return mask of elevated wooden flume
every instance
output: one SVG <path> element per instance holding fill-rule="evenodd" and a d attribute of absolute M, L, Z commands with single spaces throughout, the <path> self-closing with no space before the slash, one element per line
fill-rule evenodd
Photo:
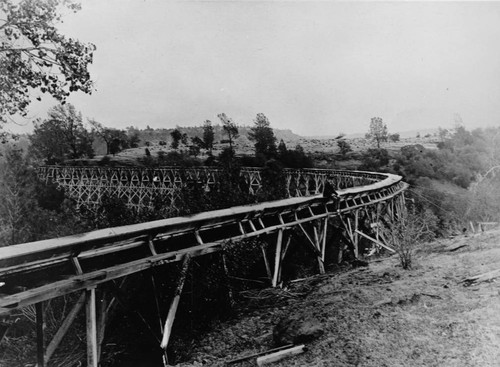
<path fill-rule="evenodd" d="M 270 286 L 277 287 L 280 283 L 282 265 L 285 260 L 293 228 L 302 232 L 307 240 L 306 244 L 317 259 L 320 274 L 325 271 L 325 251 L 336 244 L 327 243 L 329 221 L 335 217 L 341 223 L 357 257 L 360 237 L 368 238 L 375 245 L 393 252 L 376 230 L 384 217 L 394 221 L 405 208 L 404 195 L 407 186 L 398 175 L 371 172 L 309 169 L 301 170 L 289 169 L 285 171 L 287 186 L 287 199 L 206 212 L 186 217 L 178 217 L 131 225 L 104 229 L 82 234 L 0 248 L 0 315 L 9 315 L 26 306 L 35 305 L 37 320 L 38 367 L 46 365 L 80 310 L 85 304 L 87 323 L 87 365 L 93 367 L 98 365 L 107 312 L 118 299 L 112 295 L 104 302 L 105 295 L 96 291 L 105 283 L 113 282 L 118 288 L 119 280 L 129 275 L 173 263 L 182 263 L 177 287 L 165 320 L 161 320 L 161 347 L 166 350 L 171 336 L 172 326 L 191 258 L 222 251 L 227 242 L 260 236 L 273 243 L 274 262 L 269 260 L 269 251 L 262 251 Z M 137 208 L 149 204 L 154 195 L 167 195 L 173 208 L 179 198 L 178 193 L 187 180 L 195 180 L 208 188 L 216 182 L 220 171 L 204 167 L 187 169 L 171 168 L 140 169 L 130 168 L 45 166 L 39 169 L 39 179 L 55 182 L 65 190 L 65 194 L 76 200 L 78 206 L 97 204 L 104 194 L 116 195 L 125 199 L 129 206 Z M 46 346 L 43 330 L 43 306 L 46 301 L 75 292 L 82 294 L 52 339 Z M 246 167 L 240 172 L 251 193 L 257 193 L 261 186 L 261 170 Z M 322 193 L 327 182 L 335 188 L 336 194 L 325 198 Z M 363 232 L 360 219 L 370 222 L 375 230 L 370 234 Z"/>

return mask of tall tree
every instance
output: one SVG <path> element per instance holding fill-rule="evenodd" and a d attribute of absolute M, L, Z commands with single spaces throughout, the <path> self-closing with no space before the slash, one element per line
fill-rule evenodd
<path fill-rule="evenodd" d="M 178 149 L 179 145 L 180 142 L 182 138 L 182 134 L 179 129 L 175 128 L 170 134 L 172 138 L 172 140 L 171 147 L 174 149 Z"/>
<path fill-rule="evenodd" d="M 381 117 L 374 117 L 371 119 L 369 132 L 367 135 L 371 140 L 376 142 L 377 144 L 377 148 L 380 149 L 380 145 L 382 141 L 383 142 L 387 141 L 388 137 L 388 130 Z"/>
<path fill-rule="evenodd" d="M 93 128 L 93 132 L 98 136 L 105 142 L 106 146 L 106 155 L 112 154 L 114 155 L 122 150 L 130 147 L 130 142 L 126 132 L 122 130 L 111 128 L 106 127 L 97 121 L 92 119 L 87 120 Z"/>
<path fill-rule="evenodd" d="M 228 137 L 229 147 L 232 151 L 233 149 L 233 143 L 236 138 L 238 138 L 239 134 L 238 128 L 231 118 L 227 117 L 225 113 L 222 113 L 218 115 L 219 119 L 222 121 L 223 125 L 222 127 L 224 131 L 227 135 Z"/>
<path fill-rule="evenodd" d="M 48 93 L 63 104 L 70 92 L 79 91 L 91 93 L 93 88 L 87 66 L 92 63 L 95 46 L 89 43 L 83 43 L 72 38 L 68 38 L 60 33 L 56 27 L 57 23 L 61 22 L 60 7 L 66 7 L 75 12 L 81 7 L 70 0 L 1 0 L 0 5 L 0 64 L 0 122 L 5 122 L 8 116 L 18 113 L 24 116 L 27 114 L 32 95 L 34 89 L 44 93 Z"/>
<path fill-rule="evenodd" d="M 203 128 L 203 140 L 205 148 L 209 151 L 209 154 L 211 154 L 213 149 L 214 139 L 215 134 L 214 133 L 214 129 L 212 125 L 210 120 L 206 120 L 204 123 Z"/>
<path fill-rule="evenodd" d="M 263 113 L 258 113 L 254 122 L 254 126 L 250 130 L 249 135 L 249 139 L 255 142 L 255 152 L 257 156 L 262 155 L 268 159 L 272 157 L 276 156 L 277 151 L 276 144 L 276 138 L 274 134 L 273 130 L 270 126 L 270 123 L 268 119 Z"/>
<path fill-rule="evenodd" d="M 56 106 L 49 110 L 47 119 L 41 122 L 39 121 L 35 123 L 34 133 L 30 136 L 32 153 L 44 159 L 49 163 L 61 162 L 68 158 L 72 159 L 86 157 L 93 157 L 94 153 L 92 146 L 93 138 L 92 134 L 84 127 L 81 113 L 76 111 L 75 107 L 70 104 Z"/>

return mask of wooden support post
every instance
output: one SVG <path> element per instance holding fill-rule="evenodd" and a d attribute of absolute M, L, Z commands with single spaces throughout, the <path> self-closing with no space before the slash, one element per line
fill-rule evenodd
<path fill-rule="evenodd" d="M 159 325 L 160 329 L 160 332 L 163 336 L 163 324 L 161 318 L 160 304 L 157 293 L 157 289 L 153 273 L 151 273 L 151 279 L 153 290 L 155 301 L 156 308 L 158 316 Z"/>
<path fill-rule="evenodd" d="M 229 300 L 231 307 L 235 304 L 232 290 L 230 282 L 230 277 L 227 265 L 226 257 L 224 251 L 222 251 L 222 259 L 224 271 L 226 275 L 227 279 L 228 287 L 228 294 Z"/>
<path fill-rule="evenodd" d="M 171 304 L 164 326 L 164 330 L 163 337 L 161 343 L 161 348 L 166 351 L 169 341 L 171 335 L 172 329 L 173 324 L 183 288 L 188 271 L 189 264 L 191 259 L 190 255 L 186 255 L 183 261 L 180 275 L 176 289 L 174 293 L 174 297 Z"/>
<path fill-rule="evenodd" d="M 87 367 L 98 367 L 97 327 L 96 306 L 96 288 L 92 288 L 85 291 L 86 295 L 86 319 L 87 341 Z"/>
<path fill-rule="evenodd" d="M 354 243 L 354 255 L 356 259 L 357 259 L 359 255 L 359 251 L 358 247 L 359 243 L 359 236 L 357 232 L 357 231 L 359 227 L 359 210 L 356 210 L 355 213 L 355 219 L 353 235 Z"/>
<path fill-rule="evenodd" d="M 328 217 L 324 219 L 324 224 L 322 240 L 321 245 L 321 257 L 324 264 L 325 259 L 326 247 L 327 234 L 328 224 Z"/>
<path fill-rule="evenodd" d="M 376 244 L 394 253 L 396 252 L 394 249 L 386 245 L 380 241 L 378 241 L 375 239 L 369 236 L 358 230 L 356 230 L 356 234 L 357 233 L 366 238 L 370 240 Z"/>
<path fill-rule="evenodd" d="M 85 292 L 82 292 L 79 298 L 64 320 L 56 333 L 49 344 L 45 352 L 44 361 L 46 365 L 50 360 L 50 359 L 62 340 L 65 335 L 73 323 L 82 307 L 85 301 Z"/>
<path fill-rule="evenodd" d="M 315 246 L 318 250 L 318 255 L 317 257 L 319 269 L 320 274 L 325 274 L 324 262 L 321 249 L 320 236 L 318 235 L 318 231 L 316 227 L 314 226 L 313 225 L 314 239 Z"/>
<path fill-rule="evenodd" d="M 106 325 L 111 307 L 114 302 L 113 299 L 108 303 L 106 300 L 106 294 L 103 290 L 99 302 L 99 308 L 98 306 L 99 315 L 97 329 L 97 357 L 99 362 L 101 358 L 102 345 L 105 337 Z"/>
<path fill-rule="evenodd" d="M 44 311 L 43 302 L 35 303 L 36 319 L 36 323 L 37 345 L 37 367 L 45 367 L 44 354 Z"/>
<path fill-rule="evenodd" d="M 275 263 L 274 270 L 274 274 L 272 282 L 272 286 L 275 287 L 278 285 L 280 272 L 279 269 L 281 265 L 281 252 L 283 235 L 284 229 L 279 229 L 278 234 L 276 246 Z"/>
<path fill-rule="evenodd" d="M 267 275 L 270 282 L 272 282 L 272 277 L 273 277 L 270 266 L 266 251 L 265 246 L 262 245 L 261 248 L 265 265 Z"/>
<path fill-rule="evenodd" d="M 289 246 L 291 242 L 291 235 L 288 235 L 288 237 L 285 245 L 283 251 L 282 249 L 281 258 L 281 263 L 283 263 L 285 257 L 288 250 Z M 282 268 L 281 264 L 279 268 L 278 279 L 281 279 Z"/>

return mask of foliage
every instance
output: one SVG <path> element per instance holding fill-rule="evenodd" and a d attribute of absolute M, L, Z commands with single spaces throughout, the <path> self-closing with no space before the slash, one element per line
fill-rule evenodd
<path fill-rule="evenodd" d="M 0 21 L 0 79 L 0 121 L 5 122 L 8 115 L 20 114 L 26 116 L 31 97 L 31 89 L 36 89 L 43 93 L 48 93 L 63 104 L 70 92 L 80 91 L 90 94 L 93 88 L 88 69 L 93 60 L 94 45 L 83 43 L 72 38 L 68 38 L 60 33 L 56 27 L 57 23 L 61 22 L 60 7 L 66 7 L 75 12 L 79 9 L 78 5 L 66 0 L 1 0 L 0 5 L 0 12 L 4 15 Z"/>
<path fill-rule="evenodd" d="M 230 149 L 233 149 L 233 143 L 236 138 L 238 138 L 239 134 L 238 128 L 231 118 L 227 117 L 225 113 L 222 113 L 218 115 L 218 116 L 221 121 L 223 125 L 222 127 L 225 134 L 227 135 Z"/>
<path fill-rule="evenodd" d="M 93 127 L 93 132 L 101 138 L 105 142 L 106 146 L 106 155 L 110 154 L 114 155 L 125 149 L 133 147 L 137 147 L 139 140 L 138 133 L 134 133 L 129 137 L 126 131 L 112 128 L 108 128 L 104 126 L 100 123 L 92 119 L 88 121 Z"/>
<path fill-rule="evenodd" d="M 39 120 L 35 125 L 34 133 L 30 136 L 31 146 L 31 152 L 36 156 L 45 159 L 46 163 L 51 164 L 61 162 L 67 159 L 75 159 L 85 157 L 93 158 L 94 152 L 92 146 L 93 138 L 91 133 L 84 128 L 81 113 L 77 112 L 74 106 L 70 104 L 56 106 L 49 110 L 47 119 L 41 122 Z"/>
<path fill-rule="evenodd" d="M 273 200 L 277 200 L 286 198 L 286 177 L 283 170 L 283 166 L 278 160 L 271 159 L 266 162 L 262 170 L 261 174 L 262 184 L 262 188 L 258 197 L 258 201 L 261 202 Z"/>
<path fill-rule="evenodd" d="M 348 153 L 352 151 L 351 145 L 345 140 L 344 139 L 341 139 L 337 140 L 337 145 L 342 156 L 343 157 L 345 157 L 347 154 Z"/>
<path fill-rule="evenodd" d="M 376 142 L 378 150 L 380 147 L 381 142 L 383 142 L 387 141 L 388 136 L 388 132 L 387 127 L 383 122 L 382 118 L 378 117 L 374 117 L 371 119 L 369 132 L 367 135 L 371 140 Z"/>
<path fill-rule="evenodd" d="M 392 141 L 392 142 L 396 142 L 400 141 L 400 134 L 398 133 L 393 133 L 395 134 L 390 134 L 388 135 L 388 139 Z"/>
<path fill-rule="evenodd" d="M 180 141 L 182 140 L 182 133 L 178 130 L 180 129 L 174 129 L 170 134 L 172 138 L 172 142 L 171 145 L 172 149 L 178 149 Z"/>
<path fill-rule="evenodd" d="M 203 136 L 204 148 L 208 150 L 210 155 L 213 149 L 214 139 L 214 129 L 212 125 L 210 120 L 206 120 L 203 125 Z"/>
<path fill-rule="evenodd" d="M 259 113 L 254 121 L 254 125 L 251 129 L 249 135 L 249 139 L 255 142 L 255 153 L 257 156 L 262 155 L 265 159 L 269 159 L 275 157 L 277 152 L 276 149 L 276 138 L 274 135 L 273 129 L 270 127 L 270 123 L 267 117 L 263 113 Z"/>
<path fill-rule="evenodd" d="M 88 228 L 87 224 L 78 218 L 71 202 L 64 200 L 62 193 L 52 187 L 47 187 L 37 181 L 36 174 L 28 158 L 24 155 L 22 150 L 11 147 L 6 150 L 0 165 L 0 195 L 2 199 L 0 203 L 0 243 L 4 246 L 72 234 L 79 231 L 83 231 Z"/>
<path fill-rule="evenodd" d="M 285 143 L 281 140 L 278 149 L 278 160 L 282 163 L 284 167 L 291 168 L 309 168 L 313 167 L 313 162 L 310 156 L 306 154 L 302 146 L 297 145 L 294 150 L 288 150 Z"/>
<path fill-rule="evenodd" d="M 371 148 L 366 151 L 362 153 L 361 159 L 362 163 L 359 168 L 360 170 L 373 171 L 378 171 L 389 163 L 389 155 L 387 149 L 377 148 Z"/>

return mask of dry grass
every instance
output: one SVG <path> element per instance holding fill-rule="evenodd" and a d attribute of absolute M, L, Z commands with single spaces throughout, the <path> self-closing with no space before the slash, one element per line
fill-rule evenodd
<path fill-rule="evenodd" d="M 416 255 L 414 270 L 405 271 L 398 267 L 398 259 L 394 257 L 371 264 L 368 269 L 351 270 L 340 274 L 317 277 L 290 285 L 285 291 L 297 297 L 285 297 L 276 291 L 278 303 L 274 306 L 257 307 L 232 322 L 221 325 L 199 342 L 194 359 L 211 366 L 223 366 L 225 361 L 247 354 L 272 348 L 272 329 L 281 317 L 287 315 L 316 317 L 323 323 L 325 332 L 320 338 L 308 344 L 306 353 L 274 364 L 275 367 L 298 366 L 498 366 L 500 362 L 500 288 L 497 282 L 481 283 L 466 287 L 462 281 L 469 276 L 500 268 L 500 232 L 492 232 L 467 238 L 463 237 L 429 244 Z M 443 250 L 462 241 L 468 245 L 454 252 L 448 252 Z M 254 359 L 234 366 L 255 366 Z"/>

